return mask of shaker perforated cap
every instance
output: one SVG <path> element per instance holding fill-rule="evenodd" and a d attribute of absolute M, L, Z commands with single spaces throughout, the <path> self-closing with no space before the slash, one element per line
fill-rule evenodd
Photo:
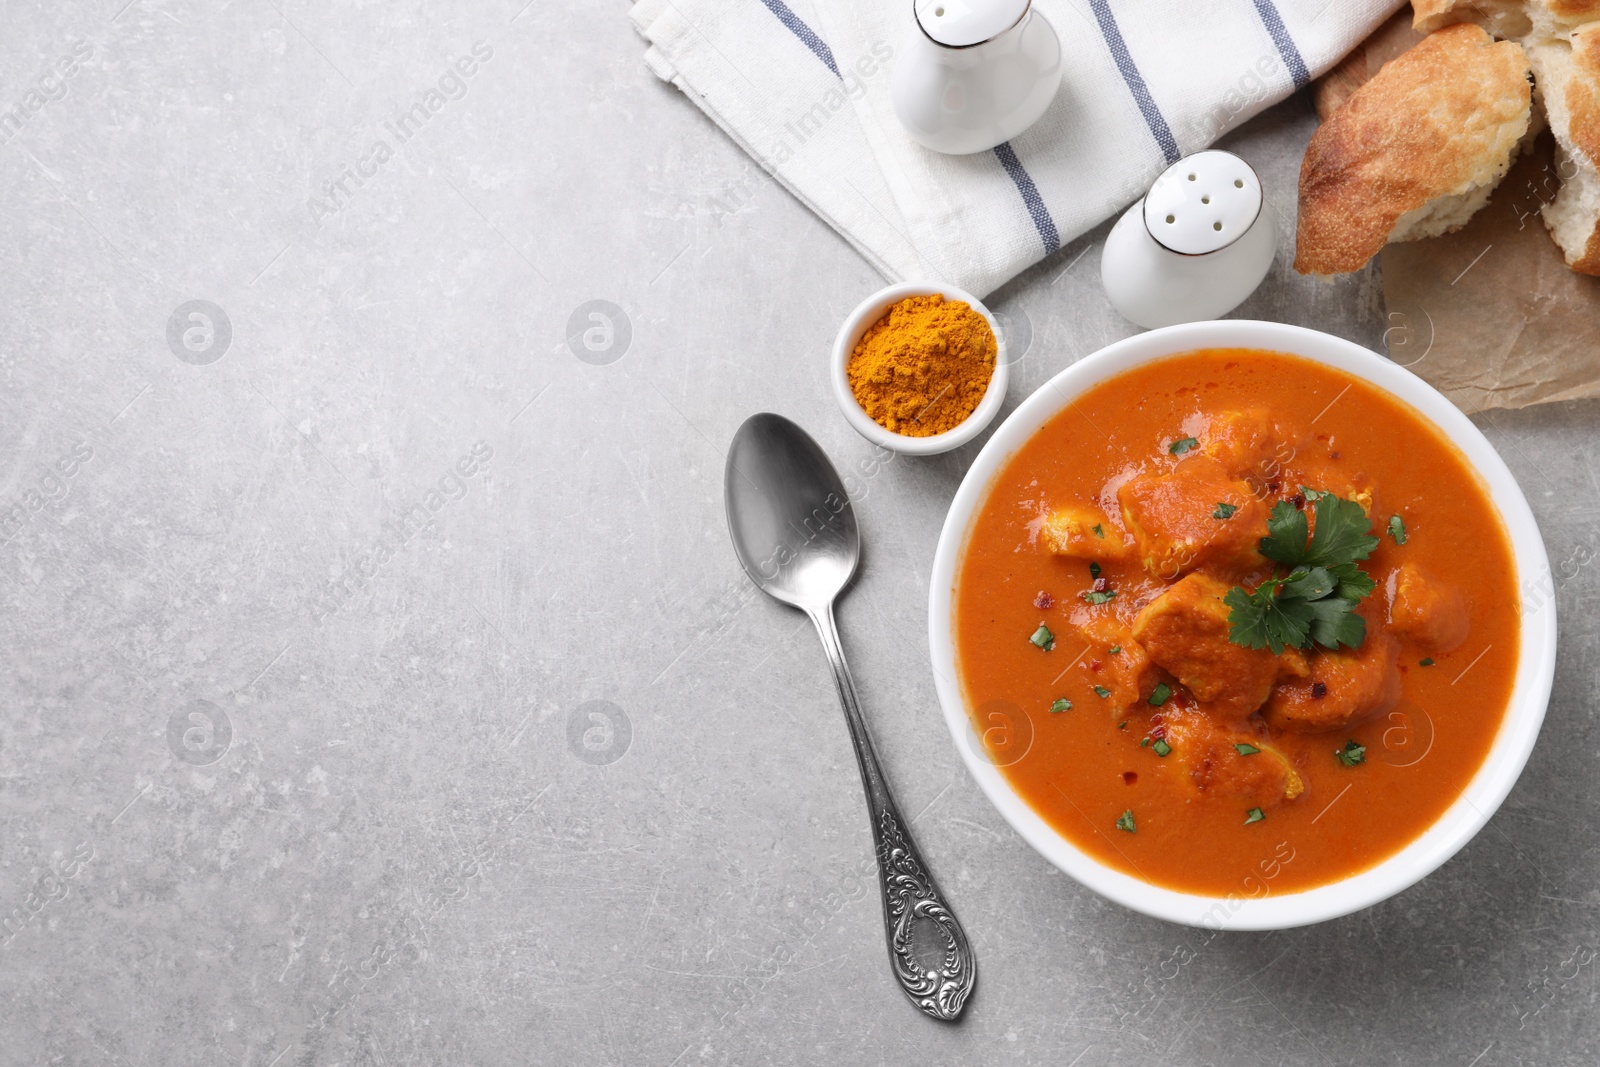
<path fill-rule="evenodd" d="M 1031 0 L 915 0 L 914 11 L 922 30 L 936 43 L 950 47 L 965 47 L 982 43 L 995 37 L 1014 26 L 1029 9 Z"/>
<path fill-rule="evenodd" d="M 1218 251 L 1240 238 L 1255 222 L 1263 206 L 1263 192 L 1259 178 L 1249 164 L 1234 154 L 1219 150 L 1208 150 L 1180 159 L 1155 180 L 1144 200 L 1144 222 L 1153 239 L 1170 250 L 1184 255 L 1200 255 Z"/>

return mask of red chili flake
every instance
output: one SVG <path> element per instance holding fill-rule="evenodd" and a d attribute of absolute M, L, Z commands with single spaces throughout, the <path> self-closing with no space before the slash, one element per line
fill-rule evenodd
<path fill-rule="evenodd" d="M 1102 662 L 1096 659 L 1091 659 L 1088 664 L 1088 669 L 1092 672 L 1097 672 L 1101 670 Z"/>
<path fill-rule="evenodd" d="M 1150 731 L 1150 735 L 1154 741 L 1166 740 L 1167 732 L 1163 724 L 1153 724 Z"/>
<path fill-rule="evenodd" d="M 1307 501 L 1302 493 L 1297 493 L 1288 499 L 1297 510 L 1304 510 Z"/>
<path fill-rule="evenodd" d="M 1110 584 L 1108 579 L 1104 577 L 1094 578 L 1093 587 L 1093 591 L 1099 593 L 1103 593 L 1110 590 Z"/>
<path fill-rule="evenodd" d="M 1314 683 L 1311 688 L 1311 694 L 1314 699 L 1323 699 L 1328 694 L 1328 686 L 1323 682 L 1319 681 Z"/>
<path fill-rule="evenodd" d="M 1151 722 L 1153 726 L 1160 726 L 1164 724 L 1164 716 L 1158 712 L 1151 715 Z"/>
<path fill-rule="evenodd" d="M 1137 780 L 1137 773 L 1132 771 L 1122 772 L 1121 777 L 1125 784 L 1130 785 L 1134 784 Z"/>
<path fill-rule="evenodd" d="M 1334 450 L 1329 452 L 1329 458 L 1333 460 L 1337 460 L 1341 458 L 1341 454 L 1338 450 Z"/>
<path fill-rule="evenodd" d="M 1042 610 L 1050 608 L 1054 604 L 1054 599 L 1048 592 L 1041 590 L 1036 595 L 1033 601 L 1034 606 Z"/>
<path fill-rule="evenodd" d="M 1274 480 L 1269 482 L 1267 487 L 1270 492 L 1275 494 L 1281 491 L 1282 487 L 1282 481 Z"/>
<path fill-rule="evenodd" d="M 1180 708 L 1186 708 L 1190 707 L 1192 702 L 1189 696 L 1184 692 L 1175 690 L 1170 701 Z"/>

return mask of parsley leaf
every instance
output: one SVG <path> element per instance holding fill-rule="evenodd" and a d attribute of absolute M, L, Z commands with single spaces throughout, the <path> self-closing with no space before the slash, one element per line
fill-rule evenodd
<path fill-rule="evenodd" d="M 1305 513 L 1286 500 L 1275 504 L 1268 520 L 1268 536 L 1258 541 L 1261 555 L 1291 569 L 1283 576 L 1266 579 L 1251 592 L 1236 586 L 1223 599 L 1230 609 L 1230 642 L 1255 649 L 1268 648 L 1277 655 L 1286 647 L 1306 648 L 1314 644 L 1332 650 L 1342 646 L 1359 647 L 1365 638 L 1366 623 L 1355 611 L 1360 601 L 1375 590 L 1374 580 L 1356 565 L 1375 549 L 1379 539 L 1370 533 L 1371 522 L 1359 503 L 1321 492 L 1315 494 L 1314 528 Z"/>
<path fill-rule="evenodd" d="M 1235 743 L 1234 747 L 1240 756 L 1247 756 L 1257 754 L 1262 750 L 1248 743 Z"/>
<path fill-rule="evenodd" d="M 1101 685 L 1095 685 L 1093 688 L 1094 692 L 1102 699 L 1108 698 L 1111 694 L 1111 690 Z"/>
<path fill-rule="evenodd" d="M 1088 590 L 1078 594 L 1086 603 L 1096 606 L 1105 604 L 1115 598 L 1117 594 L 1115 590 L 1101 591 Z"/>
<path fill-rule="evenodd" d="M 1182 455 L 1195 448 L 1200 444 L 1197 439 L 1193 437 L 1185 437 L 1174 441 L 1169 446 L 1169 452 L 1174 455 Z"/>
<path fill-rule="evenodd" d="M 1098 579 L 1102 573 L 1101 565 L 1097 562 L 1091 561 L 1089 565 L 1089 570 L 1092 578 Z"/>
<path fill-rule="evenodd" d="M 1126 811 L 1118 819 L 1115 824 L 1117 828 L 1130 833 L 1136 833 L 1136 828 L 1134 815 L 1131 809 Z"/>
<path fill-rule="evenodd" d="M 1122 653 L 1122 649 L 1120 645 L 1113 645 L 1108 648 L 1108 653 L 1113 655 Z"/>
<path fill-rule="evenodd" d="M 1264 820 L 1266 816 L 1262 810 L 1258 807 L 1247 810 L 1247 816 L 1243 824 L 1247 825 Z"/>
<path fill-rule="evenodd" d="M 1097 523 L 1091 527 L 1092 532 L 1099 538 L 1103 539 L 1105 535 L 1102 524 Z"/>
<path fill-rule="evenodd" d="M 1419 666 L 1424 667 L 1434 666 L 1435 660 L 1431 657 L 1425 657 L 1419 661 Z"/>
<path fill-rule="evenodd" d="M 1310 602 L 1306 605 L 1313 614 L 1310 630 L 1311 640 L 1325 648 L 1335 650 L 1341 645 L 1353 648 L 1360 647 L 1364 640 L 1366 629 L 1365 618 L 1355 613 L 1356 602 L 1349 600 L 1334 597 Z"/>
<path fill-rule="evenodd" d="M 1279 501 L 1273 507 L 1268 520 L 1269 536 L 1260 540 L 1259 551 L 1267 558 L 1291 567 L 1303 562 L 1309 530 L 1306 514 L 1287 501 Z"/>
<path fill-rule="evenodd" d="M 1069 699 L 1063 698 L 1057 698 L 1052 704 L 1049 709 L 1051 713 L 1058 713 L 1068 711 L 1072 709 L 1073 705 Z"/>
<path fill-rule="evenodd" d="M 1281 654 L 1285 646 L 1304 647 L 1308 639 L 1311 621 L 1307 602 L 1302 600 L 1281 600 L 1274 594 L 1281 580 L 1269 579 L 1251 593 L 1238 586 L 1229 590 L 1223 601 L 1232 609 L 1229 615 L 1231 642 L 1255 649 L 1270 648 L 1274 654 Z"/>
<path fill-rule="evenodd" d="M 1158 757 L 1164 757 L 1171 753 L 1171 746 L 1164 740 L 1156 740 L 1152 746 L 1153 750 Z"/>
<path fill-rule="evenodd" d="M 1306 501 L 1313 503 L 1325 496 L 1330 494 L 1326 491 L 1313 489 L 1303 485 L 1299 487 Z"/>
<path fill-rule="evenodd" d="M 1335 749 L 1335 754 L 1340 764 L 1346 767 L 1353 767 L 1365 762 L 1365 748 L 1352 739 L 1347 741 L 1343 749 Z"/>
<path fill-rule="evenodd" d="M 1051 651 L 1055 644 L 1054 635 L 1045 624 L 1041 623 L 1029 639 L 1032 644 L 1044 651 Z"/>
<path fill-rule="evenodd" d="M 1237 512 L 1237 506 L 1222 502 L 1218 502 L 1215 509 L 1212 514 L 1212 518 L 1220 520 L 1226 520 L 1230 518 Z"/>
<path fill-rule="evenodd" d="M 1379 543 L 1379 538 L 1370 534 L 1371 522 L 1359 503 L 1330 495 L 1319 498 L 1315 507 L 1315 529 L 1302 561 L 1311 566 L 1331 567 L 1366 559 Z"/>
<path fill-rule="evenodd" d="M 1161 707 L 1170 697 L 1172 692 L 1169 686 L 1164 683 L 1158 683 L 1155 687 L 1148 699 L 1148 703 L 1154 706 Z"/>
<path fill-rule="evenodd" d="M 1398 514 L 1390 517 L 1387 530 L 1398 546 L 1406 544 L 1408 536 L 1404 522 Z"/>

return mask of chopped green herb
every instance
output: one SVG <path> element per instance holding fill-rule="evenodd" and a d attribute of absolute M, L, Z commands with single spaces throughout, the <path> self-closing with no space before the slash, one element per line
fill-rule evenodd
<path fill-rule="evenodd" d="M 1089 590 L 1079 593 L 1080 598 L 1090 605 L 1099 606 L 1111 601 L 1117 595 L 1115 590 L 1100 591 Z"/>
<path fill-rule="evenodd" d="M 1125 811 L 1121 817 L 1116 821 L 1116 827 L 1130 833 L 1136 833 L 1136 828 L 1134 815 L 1131 809 Z"/>
<path fill-rule="evenodd" d="M 1072 709 L 1073 705 L 1071 701 L 1065 698 L 1057 698 L 1051 705 L 1049 710 L 1053 713 L 1058 713 L 1068 711 Z"/>
<path fill-rule="evenodd" d="M 1265 813 L 1258 807 L 1247 810 L 1246 816 L 1244 823 L 1246 825 L 1265 820 Z"/>
<path fill-rule="evenodd" d="M 1185 437 L 1174 441 L 1169 446 L 1169 451 L 1174 455 L 1182 455 L 1199 446 L 1198 440 L 1192 437 Z"/>
<path fill-rule="evenodd" d="M 1212 514 L 1212 518 L 1220 520 L 1226 520 L 1232 517 L 1237 511 L 1237 506 L 1223 502 L 1219 502 Z"/>
<path fill-rule="evenodd" d="M 1435 660 L 1431 657 L 1426 657 L 1419 661 L 1419 666 L 1426 667 L 1432 666 L 1435 664 Z"/>
<path fill-rule="evenodd" d="M 1151 738 L 1147 736 L 1139 742 L 1140 747 L 1148 747 L 1151 742 Z"/>
<path fill-rule="evenodd" d="M 1089 570 L 1092 578 L 1099 578 L 1102 573 L 1101 565 L 1097 562 L 1091 561 L 1089 565 Z"/>
<path fill-rule="evenodd" d="M 1117 728 L 1121 730 L 1126 728 L 1127 721 L 1125 720 L 1118 723 Z"/>
<path fill-rule="evenodd" d="M 1098 523 L 1091 527 L 1092 531 L 1098 537 L 1103 539 L 1105 535 L 1102 525 Z"/>
<path fill-rule="evenodd" d="M 1055 643 L 1054 635 L 1045 624 L 1041 623 L 1029 639 L 1034 645 L 1045 651 L 1051 651 Z"/>
<path fill-rule="evenodd" d="M 1103 686 L 1095 685 L 1093 688 L 1094 692 L 1102 699 L 1108 698 L 1111 694 L 1111 690 Z"/>
<path fill-rule="evenodd" d="M 1158 683 L 1148 699 L 1148 703 L 1154 706 L 1160 707 L 1169 699 L 1172 693 L 1171 688 L 1164 683 Z"/>
<path fill-rule="evenodd" d="M 1408 536 L 1404 522 L 1398 514 L 1390 517 L 1388 525 L 1388 531 L 1398 546 L 1406 544 Z"/>
<path fill-rule="evenodd" d="M 1348 740 L 1343 748 L 1335 750 L 1335 755 L 1342 766 L 1353 767 L 1365 762 L 1365 747 L 1353 740 Z"/>
<path fill-rule="evenodd" d="M 1260 749 L 1248 743 L 1237 743 L 1233 746 L 1240 756 L 1247 756 L 1260 753 Z"/>
<path fill-rule="evenodd" d="M 1365 620 L 1354 612 L 1360 600 L 1373 593 L 1375 581 L 1357 566 L 1378 545 L 1378 538 L 1370 534 L 1371 523 L 1360 504 L 1325 493 L 1316 500 L 1314 534 L 1305 513 L 1286 500 L 1275 503 L 1268 521 L 1268 536 L 1258 542 L 1263 556 L 1292 569 L 1286 575 L 1267 579 L 1251 591 L 1234 586 L 1223 599 L 1230 608 L 1230 642 L 1252 648 L 1268 648 L 1280 655 L 1284 647 L 1309 648 L 1313 643 L 1334 651 L 1341 645 L 1358 648 L 1365 638 Z"/>
<path fill-rule="evenodd" d="M 1304 498 L 1307 502 L 1313 503 L 1325 496 L 1331 495 L 1326 491 L 1317 490 L 1303 485 L 1299 487 Z"/>
<path fill-rule="evenodd" d="M 1108 648 L 1108 654 L 1116 655 L 1122 653 L 1122 647 L 1119 645 L 1113 645 Z"/>
<path fill-rule="evenodd" d="M 1156 740 L 1152 747 L 1158 757 L 1166 757 L 1171 751 L 1171 746 L 1164 740 Z"/>

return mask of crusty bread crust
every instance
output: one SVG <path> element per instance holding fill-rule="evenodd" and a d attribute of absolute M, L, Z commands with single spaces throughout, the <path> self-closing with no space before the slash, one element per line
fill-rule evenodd
<path fill-rule="evenodd" d="M 1530 123 L 1532 97 L 1527 56 L 1515 42 L 1494 42 L 1479 25 L 1459 24 L 1440 30 L 1389 63 L 1355 93 L 1312 136 L 1300 171 L 1296 269 L 1305 274 L 1332 274 L 1359 270 L 1393 237 L 1424 237 L 1460 228 L 1467 219 L 1440 202 L 1461 197 L 1471 213 L 1504 176 Z"/>

